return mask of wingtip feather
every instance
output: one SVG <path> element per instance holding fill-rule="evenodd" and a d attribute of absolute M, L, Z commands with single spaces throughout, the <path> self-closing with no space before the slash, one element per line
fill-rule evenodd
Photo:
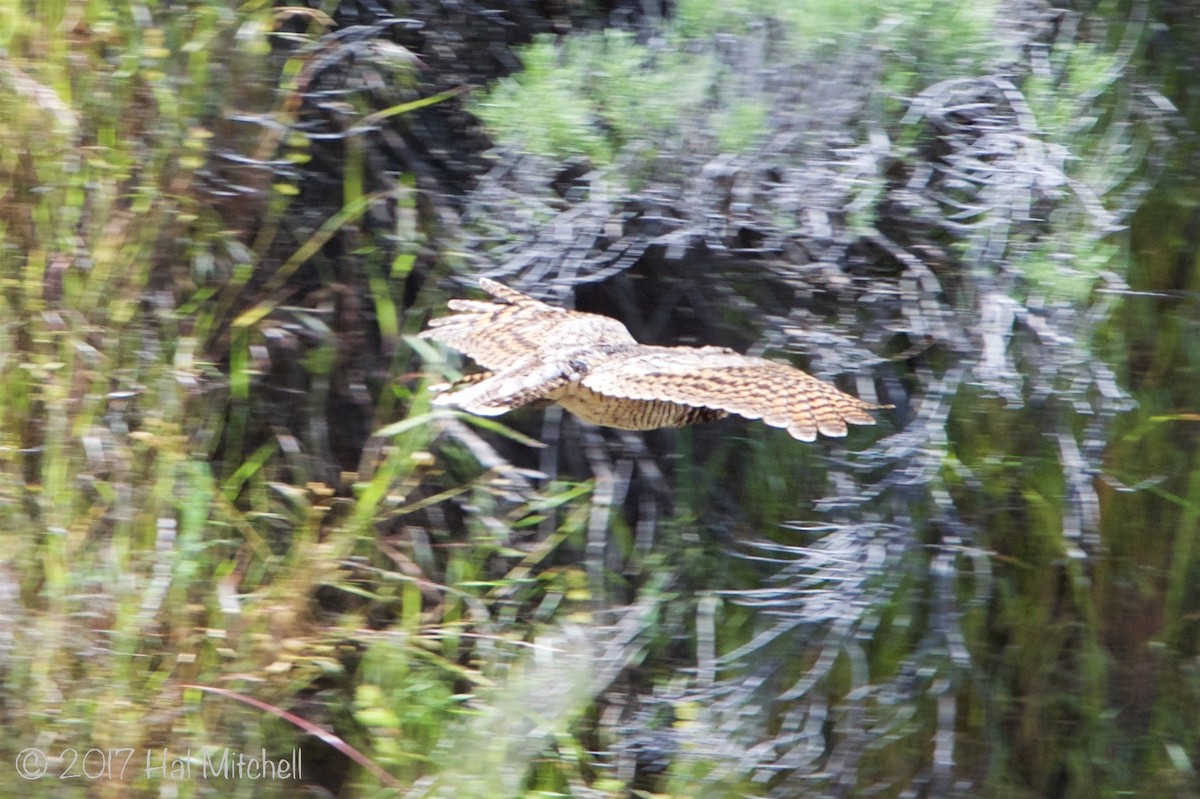
<path fill-rule="evenodd" d="M 817 430 L 814 426 L 806 425 L 792 425 L 787 428 L 787 432 L 794 438 L 802 442 L 811 443 L 817 439 Z"/>

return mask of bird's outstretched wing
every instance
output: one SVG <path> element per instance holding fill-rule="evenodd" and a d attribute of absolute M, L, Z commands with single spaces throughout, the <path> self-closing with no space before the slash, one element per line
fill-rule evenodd
<path fill-rule="evenodd" d="M 534 357 L 528 357 L 521 362 L 499 372 L 485 372 L 476 379 L 454 385 L 453 390 L 438 395 L 433 401 L 434 405 L 454 407 L 481 416 L 496 416 L 528 404 L 548 399 L 570 381 L 570 376 L 559 363 L 541 361 Z"/>
<path fill-rule="evenodd" d="M 594 367 L 581 381 L 583 386 L 603 396 L 666 403 L 723 411 L 750 419 L 761 419 L 770 426 L 784 428 L 797 440 L 814 441 L 818 433 L 836 438 L 847 435 L 847 424 L 870 425 L 876 423 L 869 411 L 880 407 L 858 399 L 794 367 L 716 347 L 695 348 L 642 346 L 619 352 Z"/>
<path fill-rule="evenodd" d="M 617 341 L 635 342 L 623 325 L 614 319 L 571 311 L 549 305 L 484 277 L 480 282 L 481 287 L 499 301 L 495 302 L 453 299 L 448 306 L 455 314 L 431 320 L 427 329 L 419 334 L 422 338 L 436 340 L 464 353 L 486 369 L 497 370 L 510 368 L 528 356 L 569 346 Z"/>

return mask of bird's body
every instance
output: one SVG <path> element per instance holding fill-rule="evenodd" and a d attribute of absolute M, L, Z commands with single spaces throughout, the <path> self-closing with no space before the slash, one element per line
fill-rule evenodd
<path fill-rule="evenodd" d="M 638 431 L 713 421 L 731 413 L 785 429 L 798 440 L 813 441 L 818 432 L 828 436 L 846 436 L 848 424 L 875 424 L 868 411 L 881 407 L 864 402 L 791 366 L 717 347 L 668 347 L 640 345 L 620 322 L 612 318 L 553 307 L 485 278 L 479 285 L 500 302 L 452 300 L 449 307 L 456 314 L 434 320 L 420 335 L 462 351 L 489 371 L 465 386 L 438 396 L 434 404 L 454 406 L 478 415 L 493 416 L 534 402 L 556 402 L 583 420 L 604 426 Z"/>

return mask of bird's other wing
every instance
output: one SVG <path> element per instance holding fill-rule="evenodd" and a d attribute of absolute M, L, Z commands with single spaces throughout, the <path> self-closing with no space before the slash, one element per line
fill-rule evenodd
<path fill-rule="evenodd" d="M 745 356 L 724 348 L 658 347 L 643 346 L 616 354 L 594 367 L 581 381 L 584 386 L 600 394 L 631 399 L 664 401 L 725 411 L 750 419 L 761 419 L 770 426 L 784 428 L 797 440 L 813 441 L 819 433 L 838 438 L 847 434 L 847 424 L 870 425 L 876 423 L 869 411 L 878 407 L 858 399 L 794 367 L 760 358 Z"/>
<path fill-rule="evenodd" d="M 636 346 L 636 342 L 620 322 L 609 317 L 572 311 L 551 306 L 486 278 L 480 281 L 480 286 L 501 302 L 492 302 L 454 299 L 448 303 L 453 315 L 432 320 L 420 337 L 441 342 L 468 355 L 484 368 L 496 370 L 510 368 L 527 356 L 538 353 L 548 360 L 568 349 L 584 349 L 598 347 Z"/>
<path fill-rule="evenodd" d="M 494 302 L 454 299 L 449 302 L 452 315 L 431 320 L 428 328 L 420 333 L 420 337 L 440 342 L 464 353 L 486 369 L 505 369 L 538 350 L 548 340 L 552 340 L 554 329 L 570 319 L 569 311 L 548 305 L 488 279 L 482 279 L 480 286 L 501 301 Z"/>
<path fill-rule="evenodd" d="M 539 400 L 546 399 L 570 380 L 569 376 L 561 363 L 543 362 L 531 355 L 513 367 L 492 373 L 485 378 L 434 397 L 433 405 L 454 407 L 480 416 L 495 416 Z"/>

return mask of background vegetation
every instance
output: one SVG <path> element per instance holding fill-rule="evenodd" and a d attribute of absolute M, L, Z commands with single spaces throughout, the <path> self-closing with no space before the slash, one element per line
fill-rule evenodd
<path fill-rule="evenodd" d="M 668 20 L 613 14 L 604 30 L 583 10 L 535 23 L 411 2 L 392 19 L 352 2 L 329 8 L 0 1 L 0 726 L 0 791 L 38 795 L 295 795 L 291 781 L 174 779 L 144 766 L 230 749 L 282 758 L 298 748 L 313 795 L 1194 796 L 1200 793 L 1197 652 L 1200 491 L 1193 74 L 1200 30 L 1186 4 L 1082 7 L 964 3 L 680 3 Z M 485 271 L 560 301 L 622 317 L 643 341 L 723 343 L 787 359 L 898 407 L 874 431 L 811 448 L 750 424 L 638 436 L 583 427 L 553 409 L 494 421 L 430 414 L 424 377 L 455 376 L 460 365 L 408 336 Z M 23 779 L 30 747 L 49 754 L 42 780 Z"/>

